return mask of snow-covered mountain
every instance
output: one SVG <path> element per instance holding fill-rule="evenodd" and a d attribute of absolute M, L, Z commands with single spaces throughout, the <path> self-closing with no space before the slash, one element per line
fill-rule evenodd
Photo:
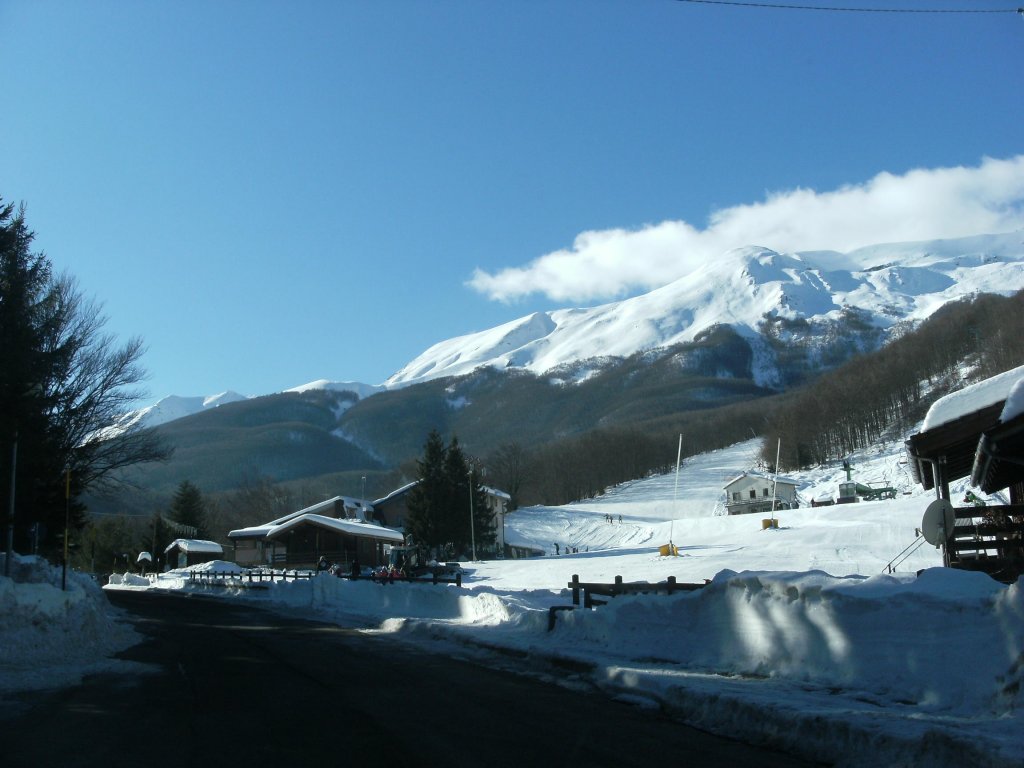
<path fill-rule="evenodd" d="M 143 419 L 147 427 L 152 427 L 191 415 L 224 404 L 248 399 L 246 396 L 233 391 L 226 391 L 219 394 L 205 397 L 201 396 L 193 397 L 170 396 L 163 398 L 153 405 L 128 414 L 120 423 L 119 427 L 126 428 Z"/>
<path fill-rule="evenodd" d="M 598 306 L 537 312 L 496 327 L 436 343 L 379 385 L 322 379 L 286 390 L 300 392 L 316 389 L 354 391 L 360 398 L 434 379 L 467 374 L 481 367 L 542 373 L 575 365 L 577 378 L 613 359 L 698 339 L 714 326 L 728 325 L 751 345 L 755 362 L 752 374 L 756 384 L 772 387 L 781 383 L 778 367 L 774 365 L 768 339 L 814 345 L 814 336 L 833 341 L 852 313 L 858 324 L 876 330 L 881 337 L 898 322 L 923 320 L 946 303 L 977 293 L 1011 294 L 1024 288 L 1024 230 L 1010 233 L 921 242 L 872 245 L 845 254 L 833 251 L 779 253 L 764 247 L 748 246 L 732 250 L 671 283 L 645 294 Z M 229 392 L 212 397 L 170 397 L 132 416 L 155 426 L 244 396 Z"/>
<path fill-rule="evenodd" d="M 390 389 L 440 377 L 466 374 L 481 366 L 524 369 L 539 374 L 565 365 L 601 356 L 625 357 L 634 353 L 694 340 L 714 325 L 727 324 L 748 339 L 758 337 L 764 318 L 822 324 L 841 320 L 844 311 L 859 310 L 861 317 L 883 332 L 902 320 L 921 321 L 947 302 L 980 292 L 1010 294 L 1024 287 L 1024 232 L 949 240 L 869 246 L 846 254 L 828 251 L 782 254 L 763 247 L 737 248 L 668 285 L 639 296 L 591 308 L 538 312 L 494 328 L 437 343 L 389 378 L 384 385 Z M 770 384 L 770 373 L 755 371 L 755 376 Z"/>

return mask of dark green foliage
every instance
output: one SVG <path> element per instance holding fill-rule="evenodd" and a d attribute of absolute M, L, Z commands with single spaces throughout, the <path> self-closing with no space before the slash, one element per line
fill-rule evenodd
<path fill-rule="evenodd" d="M 410 491 L 407 505 L 409 513 L 406 522 L 406 531 L 413 542 L 427 546 L 440 546 L 448 532 L 447 517 L 449 510 L 451 492 L 445 474 L 445 448 L 439 432 L 431 430 L 424 445 L 422 458 L 417 462 L 418 474 L 418 484 Z"/>
<path fill-rule="evenodd" d="M 406 521 L 406 531 L 414 543 L 436 550 L 438 557 L 448 557 L 472 553 L 474 547 L 478 556 L 493 548 L 495 537 L 492 520 L 487 507 L 487 498 L 479 482 L 479 473 L 470 473 L 470 465 L 455 436 L 448 446 L 444 446 L 440 433 L 432 429 L 424 446 L 422 458 L 417 462 L 419 483 L 410 491 L 408 502 L 409 515 Z"/>
<path fill-rule="evenodd" d="M 179 529 L 182 538 L 190 538 L 203 539 L 207 537 L 206 522 L 206 505 L 200 490 L 189 481 L 185 480 L 181 482 L 174 496 L 169 512 L 169 518 L 183 528 Z"/>
<path fill-rule="evenodd" d="M 364 474 L 380 468 L 380 463 L 351 442 L 337 435 L 339 412 L 353 394 L 319 391 L 284 393 L 226 404 L 158 427 L 156 432 L 176 451 L 173 460 L 165 464 L 137 468 L 125 476 L 134 483 L 168 496 L 185 476 L 207 493 L 232 490 L 243 485 L 248 477 L 264 476 L 276 483 L 334 474 L 347 471 Z M 344 491 L 349 495 L 359 495 L 350 487 Z"/>
<path fill-rule="evenodd" d="M 139 338 L 120 346 L 102 330 L 106 320 L 95 303 L 84 300 L 70 276 L 54 276 L 47 256 L 30 251 L 34 236 L 26 227 L 24 210 L 0 203 L 0 439 L 0 497 L 4 498 L 3 515 L 7 524 L 12 464 L 16 464 L 15 489 L 14 548 L 27 552 L 32 528 L 40 532 L 37 540 L 45 553 L 53 553 L 58 537 L 63 535 L 66 511 L 73 530 L 81 526 L 83 508 L 77 499 L 85 489 L 103 486 L 124 466 L 166 458 L 167 453 L 152 432 L 135 426 L 112 433 L 102 431 L 114 424 L 142 394 L 132 388 L 145 377 L 138 363 L 144 349 Z M 66 498 L 66 471 L 70 470 L 70 499 Z"/>

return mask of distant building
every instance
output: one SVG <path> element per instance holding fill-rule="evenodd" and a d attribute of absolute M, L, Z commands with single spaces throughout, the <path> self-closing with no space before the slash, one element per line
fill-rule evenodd
<path fill-rule="evenodd" d="M 264 524 L 231 531 L 228 536 L 232 542 L 234 563 L 245 566 L 263 565 L 292 568 L 313 568 L 323 556 L 331 563 L 348 564 L 357 561 L 363 566 L 377 566 L 386 562 L 385 551 L 386 546 L 404 544 L 402 532 L 372 522 L 373 507 L 362 500 L 337 496 Z"/>
<path fill-rule="evenodd" d="M 495 541 L 496 553 L 506 554 L 505 525 L 505 519 L 511 500 L 509 493 L 485 486 L 481 486 L 486 495 L 488 509 L 491 513 L 495 532 Z"/>
<path fill-rule="evenodd" d="M 774 477 L 766 474 L 754 472 L 745 472 L 728 482 L 725 487 L 727 512 L 731 515 L 742 514 L 764 514 L 773 512 L 773 497 L 775 510 L 796 508 L 800 504 L 796 491 L 799 483 L 784 477 Z"/>
<path fill-rule="evenodd" d="M 408 493 L 420 482 L 416 480 L 394 490 L 387 495 L 372 502 L 372 517 L 373 521 L 383 526 L 398 530 L 404 531 L 405 522 L 408 517 Z"/>
<path fill-rule="evenodd" d="M 182 568 L 193 565 L 223 558 L 223 549 L 221 545 L 213 541 L 192 539 L 184 539 L 180 538 L 175 540 L 164 550 L 165 560 L 169 568 Z"/>

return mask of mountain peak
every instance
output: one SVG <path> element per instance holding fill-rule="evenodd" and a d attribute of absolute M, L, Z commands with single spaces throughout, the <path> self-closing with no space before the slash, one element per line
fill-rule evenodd
<path fill-rule="evenodd" d="M 829 251 L 782 253 L 757 245 L 740 247 L 661 288 L 624 300 L 587 309 L 565 309 L 534 313 L 497 327 L 437 343 L 389 378 L 384 385 L 390 388 L 447 376 L 466 374 L 481 366 L 522 369 L 538 374 L 595 357 L 620 357 L 690 341 L 714 325 L 729 325 L 745 336 L 757 335 L 766 316 L 825 323 L 837 320 L 849 306 L 859 308 L 870 323 L 883 331 L 902 319 L 920 321 L 949 301 L 980 292 L 1009 294 L 1024 287 L 1024 242 L 1020 232 L 958 239 L 871 246 L 846 254 Z"/>

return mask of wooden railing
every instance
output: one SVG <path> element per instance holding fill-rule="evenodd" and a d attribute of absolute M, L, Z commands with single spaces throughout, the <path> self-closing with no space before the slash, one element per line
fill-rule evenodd
<path fill-rule="evenodd" d="M 241 586 L 257 588 L 265 582 L 310 580 L 319 572 L 308 570 L 293 570 L 289 571 L 265 570 L 260 569 L 246 572 L 226 571 L 189 571 L 189 579 L 191 583 L 227 585 L 233 582 Z M 332 576 L 352 580 L 366 580 L 381 584 L 388 584 L 398 582 L 409 582 L 439 584 L 453 584 L 462 587 L 462 574 L 458 573 L 450 577 L 435 573 L 417 577 L 408 577 L 395 573 L 383 575 L 353 575 L 348 572 L 340 571 Z M 325 570 L 318 573 L 327 573 Z"/>
<path fill-rule="evenodd" d="M 1000 505 L 996 506 L 976 506 L 955 508 L 956 523 L 947 544 L 950 566 L 961 569 L 983 571 L 1001 582 L 1014 583 L 1024 572 L 1024 505 Z"/>
<path fill-rule="evenodd" d="M 265 582 L 309 580 L 315 574 L 311 571 L 275 571 L 255 570 L 246 572 L 226 571 L 189 571 L 189 578 L 192 583 L 226 585 L 230 582 L 237 582 L 241 585 L 246 586 L 260 585 Z"/>
<path fill-rule="evenodd" d="M 651 594 L 674 594 L 680 592 L 694 591 L 703 588 L 709 582 L 697 583 L 679 583 L 674 576 L 669 576 L 666 581 L 652 584 L 648 582 L 624 582 L 622 576 L 616 576 L 613 583 L 581 582 L 578 575 L 574 574 L 567 586 L 572 592 L 572 606 L 553 606 L 549 607 L 548 631 L 552 630 L 555 625 L 557 613 L 563 611 L 570 611 L 580 607 L 582 595 L 582 607 L 591 609 L 597 606 L 606 604 L 607 600 L 595 599 L 594 595 L 613 598 L 622 595 Z"/>

